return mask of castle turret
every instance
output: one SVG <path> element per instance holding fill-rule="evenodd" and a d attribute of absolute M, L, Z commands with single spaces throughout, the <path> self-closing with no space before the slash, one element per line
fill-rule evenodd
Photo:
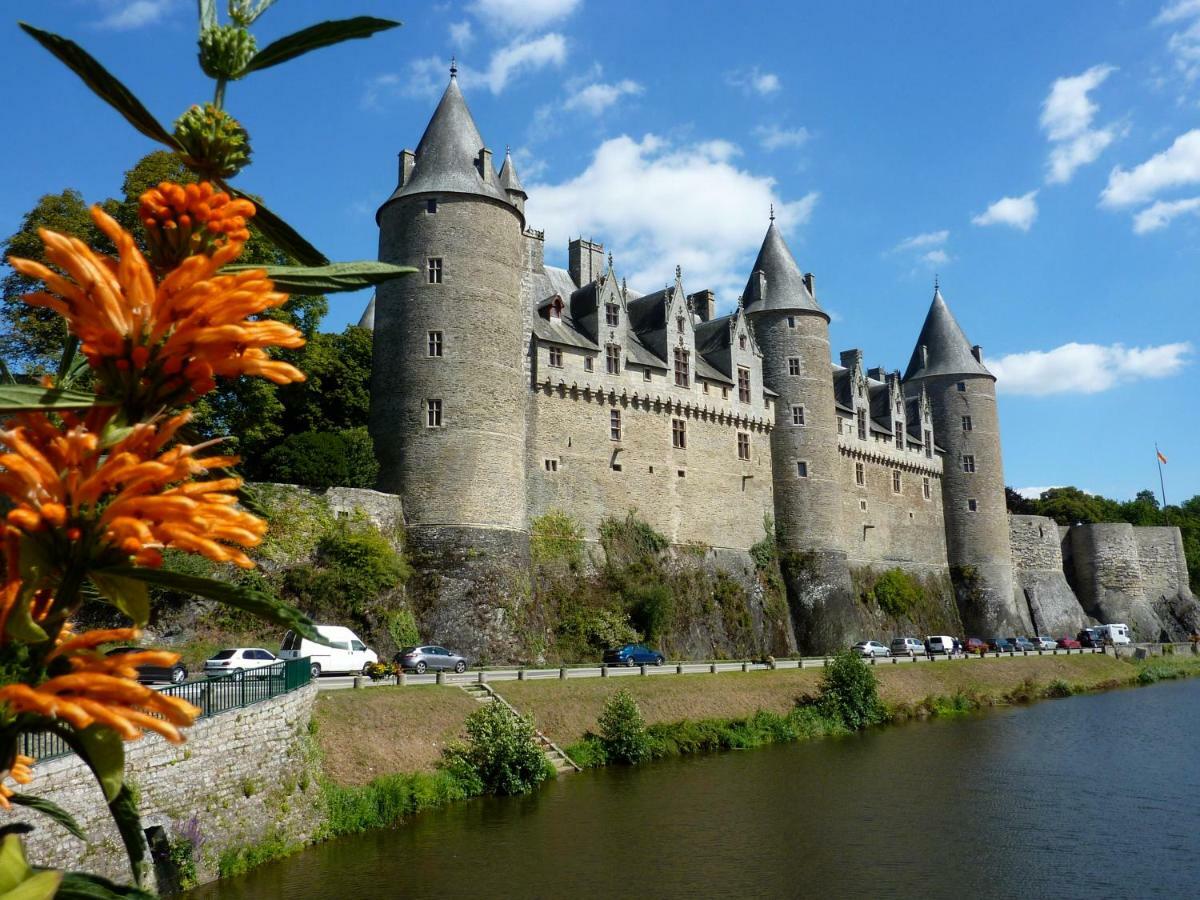
<path fill-rule="evenodd" d="M 510 201 L 523 215 L 526 201 L 528 196 L 517 174 L 515 166 L 511 156 L 511 150 L 506 147 L 506 155 L 499 174 L 499 181 Z"/>
<path fill-rule="evenodd" d="M 525 530 L 523 338 L 520 281 L 524 216 L 516 199 L 525 197 L 509 160 L 507 179 L 499 178 L 451 69 L 451 80 L 416 149 L 402 152 L 399 185 L 376 214 L 380 230 L 379 257 L 381 261 L 417 267 L 418 273 L 379 286 L 375 302 L 370 427 L 380 465 L 379 489 L 400 494 L 410 538 L 420 542 L 422 530 L 443 547 L 456 541 L 481 550 L 496 549 L 506 552 L 505 531 L 520 545 Z"/>
<path fill-rule="evenodd" d="M 935 285 L 934 297 L 903 380 L 909 397 L 918 397 L 923 389 L 928 397 L 937 444 L 944 450 L 942 492 L 948 556 L 963 622 L 972 635 L 986 637 L 1030 631 L 1028 608 L 1015 600 L 994 376 L 984 367 L 980 347 L 972 347 Z"/>

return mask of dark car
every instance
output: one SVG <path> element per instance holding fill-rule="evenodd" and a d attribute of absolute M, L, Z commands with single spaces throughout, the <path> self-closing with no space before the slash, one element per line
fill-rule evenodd
<path fill-rule="evenodd" d="M 1019 651 L 1035 651 L 1037 648 L 1035 644 L 1027 638 L 1023 637 L 1012 637 L 1008 639 L 1014 650 Z"/>
<path fill-rule="evenodd" d="M 147 683 L 166 682 L 173 684 L 181 684 L 187 679 L 188 670 L 185 664 L 180 661 L 169 667 L 165 666 L 143 665 L 137 667 L 138 677 L 139 682 Z M 109 656 L 121 653 L 137 652 L 146 648 L 128 647 L 120 647 L 106 652 Z"/>
<path fill-rule="evenodd" d="M 982 639 L 976 638 L 968 638 L 962 651 L 968 654 L 980 654 L 988 651 L 988 643 Z"/>
<path fill-rule="evenodd" d="M 661 653 L 639 644 L 625 644 L 618 648 L 605 650 L 603 656 L 603 663 L 608 666 L 630 666 L 642 664 L 662 665 L 666 658 Z"/>
<path fill-rule="evenodd" d="M 453 671 L 459 673 L 465 671 L 467 664 L 465 658 L 439 646 L 431 645 L 403 647 L 393 658 L 393 662 L 405 670 L 412 670 L 421 675 L 428 670 Z"/>
<path fill-rule="evenodd" d="M 1099 629 L 1089 628 L 1080 631 L 1076 636 L 1082 648 L 1103 648 L 1104 644 L 1104 639 Z"/>
<path fill-rule="evenodd" d="M 1081 649 L 1081 644 L 1079 640 L 1064 636 L 1057 641 L 1058 648 L 1065 649 Z"/>
<path fill-rule="evenodd" d="M 1005 638 L 993 638 L 988 640 L 987 644 L 989 649 L 996 652 L 1010 652 L 1015 649 L 1009 640 Z"/>

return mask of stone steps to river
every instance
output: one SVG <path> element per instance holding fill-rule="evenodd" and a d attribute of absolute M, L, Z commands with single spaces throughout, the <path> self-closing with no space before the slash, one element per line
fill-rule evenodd
<path fill-rule="evenodd" d="M 565 752 L 540 731 L 535 730 L 536 739 L 546 758 L 554 768 L 557 775 L 567 774 L 582 771 L 581 767 L 574 762 Z M 512 716 L 519 716 L 518 711 L 489 685 L 485 683 L 467 683 L 457 685 L 480 704 L 500 703 Z"/>

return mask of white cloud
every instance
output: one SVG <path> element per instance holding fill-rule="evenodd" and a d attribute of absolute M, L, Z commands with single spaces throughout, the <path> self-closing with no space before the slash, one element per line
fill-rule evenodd
<path fill-rule="evenodd" d="M 1154 20 L 1154 24 L 1171 24 L 1195 16 L 1200 16 L 1200 0 L 1177 0 L 1177 2 L 1165 6 Z"/>
<path fill-rule="evenodd" d="M 643 86 L 628 78 L 615 83 L 594 82 L 573 90 L 565 104 L 565 109 L 581 109 L 595 116 L 599 116 L 625 96 L 635 96 L 643 93 Z"/>
<path fill-rule="evenodd" d="M 570 16 L 580 6 L 580 0 L 476 0 L 470 8 L 493 29 L 497 31 L 515 31 L 522 32 L 533 31 Z"/>
<path fill-rule="evenodd" d="M 1133 229 L 1136 234 L 1143 234 L 1164 228 L 1174 219 L 1181 215 L 1192 213 L 1200 213 L 1200 196 L 1186 199 L 1174 201 L 1158 201 L 1140 212 L 1135 216 Z"/>
<path fill-rule="evenodd" d="M 1180 186 L 1200 182 L 1200 129 L 1194 129 L 1177 137 L 1170 147 L 1130 170 L 1126 170 L 1116 167 L 1111 171 L 1107 185 L 1101 195 L 1101 204 L 1111 208 L 1127 207 L 1148 201 L 1161 191 Z"/>
<path fill-rule="evenodd" d="M 1069 181 L 1076 169 L 1094 161 L 1116 138 L 1114 125 L 1095 130 L 1091 126 L 1099 106 L 1089 98 L 1089 93 L 1099 87 L 1116 68 L 1109 65 L 1096 65 L 1079 75 L 1056 79 L 1043 105 L 1039 123 L 1053 146 L 1047 164 L 1047 182 L 1052 183 L 1064 183 Z"/>
<path fill-rule="evenodd" d="M 1004 197 L 989 206 L 984 212 L 973 217 L 972 223 L 980 226 L 997 225 L 1006 225 L 1028 232 L 1037 216 L 1038 210 L 1035 199 L 1038 192 L 1035 190 L 1018 197 Z"/>
<path fill-rule="evenodd" d="M 639 141 L 625 135 L 607 140 L 596 149 L 584 172 L 558 184 L 536 184 L 529 186 L 528 220 L 546 229 L 548 245 L 556 248 L 577 234 L 592 235 L 612 246 L 618 265 L 636 290 L 655 290 L 671 278 L 675 264 L 682 265 L 689 291 L 707 287 L 719 292 L 727 308 L 744 286 L 750 262 L 766 231 L 766 211 L 773 202 L 778 225 L 786 230 L 807 223 L 819 196 L 814 192 L 794 202 L 782 202 L 772 178 L 751 173 L 735 165 L 740 149 L 730 142 L 718 140 L 678 146 L 649 133 Z"/>
<path fill-rule="evenodd" d="M 125 2 L 117 4 L 118 8 L 109 13 L 95 24 L 100 28 L 114 30 L 131 30 L 158 23 L 177 5 L 176 0 L 133 0 L 133 2 Z"/>
<path fill-rule="evenodd" d="M 765 150 L 769 152 L 788 147 L 797 148 L 805 144 L 811 136 L 810 132 L 804 126 L 793 129 L 786 129 L 772 123 L 765 126 L 759 126 L 754 129 L 754 135 L 758 138 L 760 146 Z"/>
<path fill-rule="evenodd" d="M 449 30 L 450 40 L 453 45 L 459 48 L 466 48 L 474 41 L 474 35 L 471 21 L 465 20 L 460 22 L 452 23 L 449 26 Z"/>
<path fill-rule="evenodd" d="M 1153 24 L 1180 26 L 1179 30 L 1173 31 L 1168 39 L 1167 48 L 1172 57 L 1175 69 L 1186 85 L 1190 85 L 1200 78 L 1200 0 L 1177 0 L 1179 1 L 1165 6 L 1154 20 Z"/>
<path fill-rule="evenodd" d="M 743 69 L 730 72 L 726 77 L 727 83 L 741 89 L 748 94 L 757 94 L 761 96 L 767 96 L 779 91 L 782 86 L 780 79 L 776 74 L 762 71 L 756 66 L 749 69 Z"/>
<path fill-rule="evenodd" d="M 566 40 L 561 34 L 549 33 L 540 37 L 527 40 L 518 40 L 494 53 L 482 78 L 492 93 L 499 94 L 513 76 L 525 71 L 534 71 L 550 66 L 561 66 L 566 56 Z"/>
<path fill-rule="evenodd" d="M 1014 489 L 1019 495 L 1026 499 L 1033 500 L 1038 500 L 1045 491 L 1051 490 L 1056 488 L 1065 487 L 1062 485 L 1052 485 L 1050 486 L 1043 486 L 1023 487 Z"/>
<path fill-rule="evenodd" d="M 385 101 L 396 95 L 403 94 L 415 96 L 423 96 L 430 92 L 436 92 L 437 88 L 428 72 L 420 72 L 421 84 L 411 81 L 402 81 L 401 76 L 395 73 L 382 73 L 366 80 L 360 105 L 367 109 L 377 109 L 382 107 Z"/>
<path fill-rule="evenodd" d="M 952 259 L 944 249 L 936 249 L 923 254 L 920 258 L 922 262 L 932 266 L 936 266 L 948 264 Z"/>
<path fill-rule="evenodd" d="M 1048 351 L 1031 351 L 1006 355 L 986 363 L 997 379 L 997 387 L 1001 392 L 1036 396 L 1065 393 L 1094 394 L 1130 382 L 1174 376 L 1191 361 L 1192 344 L 1184 342 L 1130 349 L 1119 343 L 1111 345 L 1085 344 L 1072 342 Z"/>
<path fill-rule="evenodd" d="M 941 247 L 946 244 L 950 234 L 949 230 L 944 229 L 937 231 L 919 234 L 903 239 L 893 248 L 891 252 L 902 252 L 912 250 L 919 250 L 934 247 Z"/>

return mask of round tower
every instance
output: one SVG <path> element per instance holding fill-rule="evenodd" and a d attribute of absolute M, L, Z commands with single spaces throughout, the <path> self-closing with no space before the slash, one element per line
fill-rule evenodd
<path fill-rule="evenodd" d="M 962 620 L 973 636 L 1025 634 L 1031 629 L 1027 606 L 1015 600 L 1009 529 L 994 376 L 983 366 L 981 348 L 971 345 L 935 285 L 934 298 L 903 380 L 910 397 L 924 388 L 929 399 L 935 442 L 944 450 L 942 492 L 948 556 Z"/>
<path fill-rule="evenodd" d="M 418 273 L 380 285 L 375 298 L 370 427 L 380 465 L 379 489 L 401 495 L 409 534 L 418 539 L 465 544 L 470 547 L 504 549 L 503 533 L 525 532 L 523 335 L 520 284 L 523 213 L 501 181 L 461 93 L 452 67 L 450 82 L 416 149 L 400 153 L 399 186 L 378 211 L 380 261 L 416 267 Z M 514 169 L 509 178 L 522 193 Z"/>

